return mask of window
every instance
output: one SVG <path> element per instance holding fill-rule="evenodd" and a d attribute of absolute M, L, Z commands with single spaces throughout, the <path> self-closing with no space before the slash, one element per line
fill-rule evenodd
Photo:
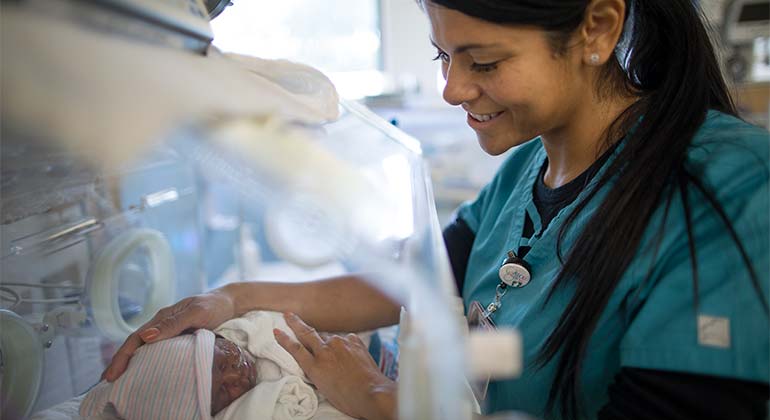
<path fill-rule="evenodd" d="M 283 0 L 279 2 L 269 2 L 249 0 L 237 0 L 218 17 L 211 22 L 215 36 L 214 45 L 224 51 L 272 59 L 282 58 L 311 65 L 319 69 L 332 79 L 343 97 L 356 98 L 381 93 L 383 86 L 379 13 L 379 0 Z"/>

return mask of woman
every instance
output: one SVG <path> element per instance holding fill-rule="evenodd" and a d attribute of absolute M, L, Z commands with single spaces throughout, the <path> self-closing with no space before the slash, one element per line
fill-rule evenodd
<path fill-rule="evenodd" d="M 491 383 L 485 404 L 490 412 L 514 409 L 549 418 L 766 418 L 768 391 L 768 179 L 768 133 L 739 120 L 723 80 L 706 31 L 692 0 L 423 0 L 431 25 L 431 36 L 446 79 L 445 101 L 463 107 L 483 149 L 494 156 L 518 146 L 474 202 L 463 205 L 443 234 L 466 309 L 477 300 L 496 324 L 516 326 L 525 340 L 525 369 L 520 379 Z M 293 311 L 317 330 L 360 330 L 396 322 L 396 305 L 350 277 L 305 285 L 239 284 L 184 301 L 162 312 L 126 341 L 105 375 L 113 379 L 140 343 L 177 333 L 184 328 L 209 326 L 252 308 Z M 309 374 L 341 410 L 362 418 L 393 418 L 395 386 L 377 372 L 361 345 L 342 337 L 328 344 L 296 316 L 290 317 L 301 343 L 277 337 Z M 527 267 L 532 278 L 526 285 L 502 283 L 498 271 L 505 256 Z M 322 309 L 337 299 L 309 299 L 321 295 L 358 303 L 343 313 Z"/>

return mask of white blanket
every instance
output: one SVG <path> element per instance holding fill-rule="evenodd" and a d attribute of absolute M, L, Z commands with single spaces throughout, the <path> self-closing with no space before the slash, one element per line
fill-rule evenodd
<path fill-rule="evenodd" d="M 288 420 L 292 419 L 305 420 L 311 419 L 316 413 L 318 409 L 318 399 L 312 389 L 298 377 L 289 375 L 275 381 L 264 381 L 235 401 L 215 416 L 216 420 L 264 419 L 283 420 Z"/>
<path fill-rule="evenodd" d="M 335 419 L 352 419 L 331 406 L 311 385 L 308 379 L 293 357 L 276 342 L 272 329 L 278 328 L 296 340 L 296 336 L 288 326 L 280 313 L 260 311 L 246 313 L 243 317 L 227 321 L 214 331 L 247 350 L 256 360 L 259 382 L 257 386 L 240 397 L 215 416 L 215 420 L 278 420 L 322 418 Z"/>
<path fill-rule="evenodd" d="M 295 359 L 275 341 L 273 329 L 277 328 L 287 333 L 291 338 L 296 340 L 296 336 L 288 326 L 280 313 L 263 311 L 252 311 L 240 317 L 225 322 L 213 331 L 218 334 L 228 339 L 249 352 L 257 361 L 259 380 L 276 380 L 288 375 L 293 375 L 302 378 L 305 382 L 309 381 Z"/>
<path fill-rule="evenodd" d="M 79 414 L 79 407 L 84 396 L 79 396 L 48 409 L 34 414 L 30 420 L 83 420 Z M 323 401 L 319 403 L 316 413 L 311 420 L 351 420 L 351 418 L 338 410 L 326 401 Z M 105 413 L 97 420 L 121 420 L 115 416 Z M 259 418 L 249 415 L 245 415 L 247 419 L 257 419 Z"/>

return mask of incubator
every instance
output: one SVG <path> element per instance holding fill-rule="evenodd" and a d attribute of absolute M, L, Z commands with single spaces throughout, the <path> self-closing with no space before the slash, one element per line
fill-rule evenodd
<path fill-rule="evenodd" d="M 2 5 L 2 166 L 0 244 L 0 362 L 2 418 L 49 418 L 57 407 L 77 418 L 76 409 L 65 409 L 99 380 L 100 374 L 122 341 L 163 306 L 234 280 L 309 281 L 348 272 L 367 272 L 367 279 L 404 305 L 409 318 L 402 325 L 399 413 L 403 419 L 469 419 L 472 399 L 468 394 L 461 304 L 457 301 L 419 143 L 359 105 L 339 100 L 327 78 L 309 67 L 286 62 L 224 55 L 211 48 L 206 9 L 202 1 L 28 1 Z"/>

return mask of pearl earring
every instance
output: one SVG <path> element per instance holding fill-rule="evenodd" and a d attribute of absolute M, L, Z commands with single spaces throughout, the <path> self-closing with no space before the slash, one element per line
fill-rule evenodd
<path fill-rule="evenodd" d="M 594 65 L 598 64 L 600 59 L 600 58 L 599 54 L 595 53 L 592 53 L 589 57 L 590 63 Z"/>

